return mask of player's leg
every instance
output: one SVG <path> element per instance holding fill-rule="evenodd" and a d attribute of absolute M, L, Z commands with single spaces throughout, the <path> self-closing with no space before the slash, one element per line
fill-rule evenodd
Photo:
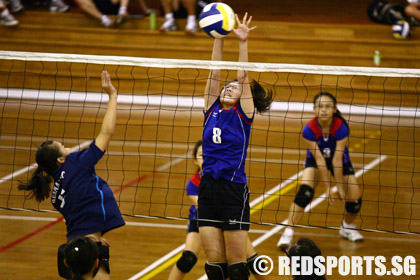
<path fill-rule="evenodd" d="M 312 201 L 314 194 L 314 188 L 316 185 L 318 173 L 317 168 L 312 166 L 307 166 L 304 170 L 302 177 L 301 184 L 293 202 L 292 203 L 289 210 L 288 220 L 288 224 L 293 225 L 298 225 L 303 216 L 305 207 Z M 282 235 L 277 244 L 277 246 L 283 250 L 290 246 L 293 239 L 294 231 L 291 227 L 286 227 Z"/>
<path fill-rule="evenodd" d="M 248 231 L 244 230 L 225 230 L 224 235 L 226 250 L 226 256 L 228 263 L 228 272 L 230 280 L 244 280 L 249 279 L 249 274 L 248 267 L 246 261 L 246 254 L 248 235 Z"/>
<path fill-rule="evenodd" d="M 363 236 L 356 230 L 354 225 L 352 224 L 361 209 L 362 201 L 361 193 L 354 174 L 344 176 L 346 197 L 345 198 L 345 204 L 344 219 L 343 219 L 340 231 L 340 235 L 354 242 L 363 240 Z"/>
<path fill-rule="evenodd" d="M 209 280 L 223 280 L 228 276 L 227 267 L 227 261 L 225 253 L 225 243 L 222 230 L 220 228 L 209 226 L 203 226 L 199 228 L 200 232 L 200 238 L 202 247 L 208 260 L 205 266 L 206 273 Z"/>
<path fill-rule="evenodd" d="M 178 280 L 183 279 L 188 272 L 193 268 L 197 261 L 197 256 L 201 247 L 200 237 L 198 232 L 189 232 L 186 237 L 186 243 L 185 249 L 179 260 L 177 262 L 173 267 L 170 273 L 168 280 Z"/>
<path fill-rule="evenodd" d="M 196 20 L 196 0 L 182 0 L 182 3 L 186 9 L 188 14 L 186 27 L 185 28 L 185 32 L 189 34 L 193 34 L 197 32 L 198 30 L 198 28 Z"/>
<path fill-rule="evenodd" d="M 165 16 L 165 20 L 161 27 L 160 26 L 160 31 L 173 31 L 177 30 L 177 27 L 175 19 L 173 14 L 171 4 L 172 6 L 172 1 L 170 0 L 161 0 L 161 3 L 164 10 Z"/>

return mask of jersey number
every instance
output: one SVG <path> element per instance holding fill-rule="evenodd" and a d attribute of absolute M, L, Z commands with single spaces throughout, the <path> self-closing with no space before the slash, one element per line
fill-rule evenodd
<path fill-rule="evenodd" d="M 64 196 L 65 190 L 63 189 L 62 188 L 61 193 L 58 197 L 58 201 L 59 200 L 61 201 L 60 208 L 63 208 L 65 204 L 65 201 Z"/>
<path fill-rule="evenodd" d="M 222 132 L 220 128 L 214 127 L 213 130 L 213 142 L 216 144 L 221 144 L 222 142 L 221 136 L 221 132 Z"/>

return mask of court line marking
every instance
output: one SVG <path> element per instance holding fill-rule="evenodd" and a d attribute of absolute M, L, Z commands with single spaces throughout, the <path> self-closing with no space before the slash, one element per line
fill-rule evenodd
<path fill-rule="evenodd" d="M 253 241 L 252 244 L 255 248 L 257 246 L 282 229 L 288 223 L 288 219 L 285 219 L 281 224 L 281 225 L 276 226 L 272 229 L 258 238 Z M 358 170 L 355 175 L 357 179 L 358 178 L 366 172 L 370 170 L 375 166 L 379 164 L 387 158 L 387 156 L 381 156 L 379 157 L 368 164 L 362 169 Z M 304 211 L 307 212 L 314 208 L 324 201 L 326 198 L 326 193 L 323 193 L 323 194 L 312 202 L 306 207 Z M 203 280 L 207 279 L 207 278 L 206 274 L 197 279 L 199 280 Z M 337 187 L 335 186 L 331 189 L 334 193 L 337 191 Z"/>
<path fill-rule="evenodd" d="M 150 279 L 161 272 L 168 267 L 174 264 L 178 260 L 181 255 L 183 250 L 185 247 L 185 243 L 171 251 L 148 266 L 147 267 L 131 277 L 127 280 L 133 280 L 140 279 L 145 280 Z M 251 202 L 250 205 L 251 208 L 256 208 L 256 210 L 251 209 L 252 214 L 256 212 L 254 211 L 261 210 L 268 198 L 274 194 L 279 193 L 284 188 L 285 192 L 289 191 L 293 187 L 295 187 L 294 183 L 303 173 L 303 171 L 300 171 L 282 182 L 258 197 Z M 286 187 L 291 185 L 292 187 Z"/>

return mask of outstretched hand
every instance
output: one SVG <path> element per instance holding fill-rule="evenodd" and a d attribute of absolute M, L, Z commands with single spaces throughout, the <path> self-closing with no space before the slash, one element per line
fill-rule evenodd
<path fill-rule="evenodd" d="M 108 72 L 109 71 L 104 70 L 102 73 L 101 77 L 102 87 L 104 91 L 108 93 L 109 96 L 118 94 L 114 86 L 112 85 L 110 75 Z"/>
<path fill-rule="evenodd" d="M 245 14 L 241 23 L 237 14 L 235 14 L 236 21 L 237 23 L 238 24 L 236 29 L 233 29 L 233 31 L 235 35 L 240 41 L 244 41 L 248 40 L 250 30 L 251 31 L 258 27 L 256 26 L 250 28 L 249 26 L 251 22 L 252 18 L 252 16 L 251 15 L 248 19 L 248 13 L 245 13 Z"/>

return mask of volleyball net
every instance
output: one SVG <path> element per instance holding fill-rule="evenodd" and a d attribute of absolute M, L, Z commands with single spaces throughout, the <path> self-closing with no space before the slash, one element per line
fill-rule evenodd
<path fill-rule="evenodd" d="M 54 211 L 49 200 L 39 203 L 27 199 L 24 193 L 17 190 L 18 183 L 28 179 L 35 167 L 35 151 L 44 140 L 56 140 L 75 150 L 86 148 L 99 133 L 108 98 L 101 90 L 100 74 L 105 68 L 111 75 L 113 84 L 118 90 L 118 102 L 117 125 L 106 154 L 97 164 L 96 173 L 108 182 L 113 191 L 123 214 L 128 216 L 170 219 L 186 219 L 191 204 L 186 195 L 185 186 L 197 169 L 192 160 L 192 150 L 196 141 L 201 138 L 203 122 L 204 89 L 210 69 L 221 69 L 221 84 L 235 79 L 237 69 L 248 70 L 250 77 L 274 92 L 275 100 L 269 112 L 256 116 L 253 125 L 246 165 L 251 205 L 251 223 L 265 225 L 283 225 L 287 223 L 287 215 L 300 183 L 307 147 L 302 137 L 302 130 L 313 116 L 313 98 L 319 92 L 326 91 L 336 96 L 339 109 L 349 124 L 351 131 L 348 144 L 357 179 L 363 194 L 363 206 L 356 223 L 361 230 L 418 234 L 420 230 L 420 132 L 419 85 L 420 69 L 371 68 L 184 60 L 14 52 L 0 51 L 0 173 L 0 210 Z M 344 213 L 344 204 L 327 205 L 323 187 L 317 187 L 314 199 L 308 208 L 302 226 L 338 229 Z"/>

